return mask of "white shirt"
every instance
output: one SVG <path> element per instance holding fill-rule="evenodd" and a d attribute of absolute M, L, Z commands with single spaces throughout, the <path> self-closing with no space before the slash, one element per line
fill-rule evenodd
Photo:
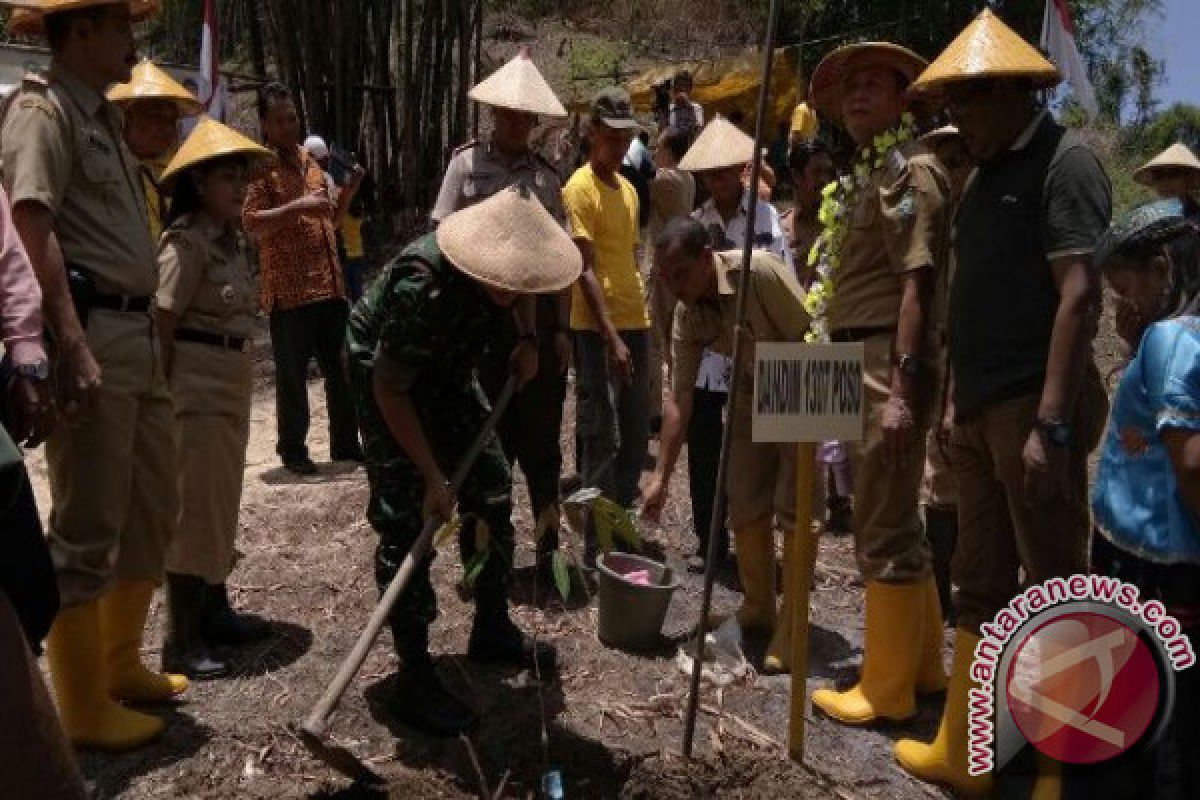
<path fill-rule="evenodd" d="M 783 230 L 778 213 L 771 204 L 758 199 L 755 214 L 755 249 L 765 250 L 777 256 L 794 271 L 795 267 L 788 238 Z M 722 231 L 725 241 L 720 247 L 714 241 L 714 248 L 741 250 L 745 242 L 749 193 L 736 214 L 726 223 L 711 198 L 691 215 L 709 230 L 717 228 Z M 696 388 L 727 393 L 731 369 L 731 359 L 706 349 L 703 354 L 697 375 Z"/>

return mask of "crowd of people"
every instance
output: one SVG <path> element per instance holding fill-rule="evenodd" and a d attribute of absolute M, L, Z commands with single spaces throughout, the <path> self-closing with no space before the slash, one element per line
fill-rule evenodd
<path fill-rule="evenodd" d="M 459 548 L 476 608 L 467 652 L 472 661 L 553 670 L 557 651 L 523 633 L 508 614 L 514 551 L 512 468 L 518 464 L 529 488 L 539 570 L 560 546 L 562 486 L 588 486 L 652 522 L 660 519 L 685 444 L 698 570 L 736 555 L 742 631 L 765 639 L 764 671 L 789 671 L 789 611 L 798 601 L 790 570 L 777 591 L 777 556 L 796 549 L 796 448 L 752 440 L 753 347 L 733 363 L 738 291 L 745 293 L 747 342 L 861 342 L 865 353 L 863 441 L 821 444 L 815 505 L 821 530 L 851 532 L 865 589 L 865 644 L 857 682 L 813 691 L 813 707 L 842 725 L 907 724 L 921 695 L 946 693 L 941 725 L 932 744 L 901 737 L 894 757 L 909 775 L 974 796 L 995 791 L 995 777 L 967 774 L 967 691 L 980 629 L 1025 585 L 1092 570 L 1129 580 L 1195 634 L 1200 632 L 1200 212 L 1200 159 L 1179 143 L 1135 174 L 1164 198 L 1112 221 L 1110 181 L 1092 150 L 1041 105 L 1059 70 L 986 10 L 932 63 L 896 43 L 842 45 L 823 58 L 792 121 L 785 163 L 750 185 L 755 142 L 736 124 L 693 101 L 691 74 L 678 74 L 649 134 L 622 88 L 600 90 L 588 107 L 584 161 L 567 177 L 528 144 L 539 119 L 568 113 L 524 50 L 469 93 L 490 111 L 491 133 L 454 151 L 424 234 L 363 285 L 360 187 L 365 173 L 301 127 L 294 98 L 277 83 L 259 91 L 260 143 L 200 114 L 193 95 L 150 61 L 137 63 L 131 23 L 154 10 L 144 3 L 70 0 L 12 12 L 11 30 L 46 38 L 54 59 L 46 76 L 29 75 L 6 107 L 0 138 L 0 317 L 7 396 L 0 450 L 0 521 L 13 546 L 0 575 L 3 707 L 32 725 L 0 735 L 0 763 L 29 796 L 83 797 L 70 745 L 118 752 L 142 747 L 163 732 L 163 719 L 142 709 L 184 695 L 189 681 L 227 674 L 226 651 L 271 635 L 268 622 L 233 609 L 225 583 L 233 570 L 253 386 L 250 351 L 258 313 L 267 314 L 275 372 L 278 457 L 296 475 L 319 471 L 308 450 L 308 369 L 315 359 L 325 381 L 331 460 L 366 464 L 379 588 L 387 586 L 429 519 L 460 516 Z M 388 620 L 402 671 L 393 703 L 398 718 L 429 734 L 451 737 L 476 727 L 476 713 L 443 685 L 428 651 L 437 609 L 428 557 L 417 568 Z M 1039 758 L 1034 791 L 1118 786 L 1157 797 L 1196 796 L 1200 682 L 1187 672 L 1177 678 L 1174 714 L 1155 747 L 1078 775 Z M 1111 403 L 1092 355 L 1104 279 L 1115 297 L 1117 329 L 1130 350 Z M 169 619 L 160 673 L 142 663 L 142 641 L 153 591 L 165 581 Z M 52 505 L 45 537 L 19 450 L 45 443 Z M 512 381 L 518 388 L 462 486 L 446 480 Z M 571 371 L 576 394 L 575 477 L 564 477 L 560 433 Z M 716 485 L 724 426 L 732 438 L 725 486 Z M 955 629 L 951 674 L 942 660 L 945 623 Z M 1103 440 L 1090 506 L 1087 458 Z M 55 705 L 35 663 L 44 641 Z M 588 527 L 585 561 L 595 563 L 600 537 Z M 793 203 L 781 214 L 771 199 L 786 187 Z M 652 472 L 644 473 L 653 436 L 660 440 Z"/>

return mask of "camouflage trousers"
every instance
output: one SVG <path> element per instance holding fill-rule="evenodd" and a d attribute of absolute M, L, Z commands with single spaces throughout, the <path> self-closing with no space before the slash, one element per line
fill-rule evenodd
<path fill-rule="evenodd" d="M 359 409 L 362 422 L 370 493 L 368 518 L 380 536 L 375 557 L 375 579 L 381 592 L 385 590 L 423 529 L 424 479 L 384 427 L 373 398 L 359 397 Z M 476 533 L 480 524 L 486 527 L 487 557 L 473 584 L 478 609 L 487 613 L 505 608 L 514 548 L 514 534 L 511 519 L 511 472 L 498 440 L 493 436 L 481 453 L 457 495 L 459 512 L 464 521 L 458 538 L 460 555 L 464 567 L 475 560 L 481 542 Z M 490 410 L 477 382 L 468 387 L 432 392 L 414 391 L 414 398 L 427 440 L 443 473 L 451 476 L 482 427 Z M 424 649 L 429 626 L 437 616 L 437 601 L 429 573 L 436 553 L 432 553 L 417 568 L 388 619 L 401 658 L 409 649 Z M 365 383 L 355 380 L 356 395 Z"/>

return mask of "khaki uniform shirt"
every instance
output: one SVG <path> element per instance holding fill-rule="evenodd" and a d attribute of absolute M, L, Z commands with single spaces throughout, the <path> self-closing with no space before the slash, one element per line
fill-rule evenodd
<path fill-rule="evenodd" d="M 218 227 L 202 214 L 189 214 L 178 220 L 164 232 L 158 254 L 160 283 L 156 298 L 158 307 L 179 316 L 178 328 L 216 334 L 244 337 L 253 336 L 257 303 L 256 281 L 240 235 L 231 227 Z"/>
<path fill-rule="evenodd" d="M 780 215 L 781 225 L 790 245 L 793 260 L 801 285 L 806 286 L 810 283 L 815 272 L 814 268 L 809 266 L 809 259 L 812 248 L 823 231 L 823 227 L 817 219 L 800 219 L 793 207 Z"/>
<path fill-rule="evenodd" d="M 495 150 L 490 142 L 473 141 L 456 150 L 447 168 L 431 218 L 435 222 L 440 222 L 453 213 L 473 205 L 514 184 L 518 183 L 531 189 L 544 207 L 559 222 L 565 224 L 565 214 L 561 198 L 562 184 L 558 174 L 546 160 L 531 151 L 524 153 L 511 162 Z"/>
<path fill-rule="evenodd" d="M 100 292 L 144 297 L 153 294 L 157 285 L 154 254 L 139 164 L 121 137 L 122 117 L 119 108 L 61 67 L 53 67 L 47 80 L 27 75 L 7 113 L 0 138 L 5 188 L 14 207 L 25 201 L 37 202 L 54 214 L 54 229 L 66 262 L 92 272 Z"/>
<path fill-rule="evenodd" d="M 734 328 L 736 320 L 736 282 L 740 274 L 741 252 L 730 251 L 715 254 L 718 298 L 689 305 L 681 301 L 676 305 L 672 347 L 674 363 L 671 389 L 677 394 L 689 390 L 695 385 L 701 360 L 706 349 L 727 357 L 732 357 Z M 758 250 L 752 253 L 750 268 L 751 281 L 748 287 L 746 327 L 749 338 L 742 350 L 738 368 L 742 371 L 740 391 L 753 395 L 754 342 L 802 341 L 811 321 L 803 306 L 804 292 L 790 267 L 774 255 Z M 751 414 L 751 402 L 739 402 L 739 413 Z"/>
<path fill-rule="evenodd" d="M 916 141 L 892 150 L 885 159 L 885 166 L 872 172 L 867 185 L 858 191 L 854 207 L 849 210 L 849 224 L 835 278 L 835 289 L 829 312 L 830 330 L 894 328 L 898 321 L 903 273 L 927 267 L 940 269 L 950 227 L 950 219 L 947 206 L 951 191 L 948 178 L 936 157 Z"/>

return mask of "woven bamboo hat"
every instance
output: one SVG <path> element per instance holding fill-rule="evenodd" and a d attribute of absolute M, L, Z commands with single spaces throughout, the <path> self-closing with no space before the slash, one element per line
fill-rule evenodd
<path fill-rule="evenodd" d="M 574 283 L 582 272 L 582 257 L 575 244 L 529 189 L 518 184 L 498 192 L 482 202 L 447 216 L 436 229 L 436 240 L 442 252 L 461 272 L 490 287 L 521 293 L 540 293 L 560 291 Z"/>
<path fill-rule="evenodd" d="M 1054 87 L 1063 80 L 1060 71 L 1036 49 L 1026 42 L 986 7 L 950 44 L 917 79 L 912 86 L 913 93 L 924 93 L 939 90 L 952 83 L 978 79 L 1021 78 L 1029 80 L 1034 88 L 1041 89 Z"/>
<path fill-rule="evenodd" d="M 107 96 L 110 101 L 119 105 L 123 105 L 139 100 L 166 100 L 174 102 L 183 116 L 195 115 L 203 112 L 203 106 L 194 95 L 176 81 L 166 72 L 146 58 L 133 69 L 130 82 L 115 85 L 108 91 Z"/>
<path fill-rule="evenodd" d="M 1134 172 L 1134 180 L 1143 185 L 1150 186 L 1155 186 L 1155 173 L 1161 170 L 1184 170 L 1192 173 L 1192 188 L 1200 188 L 1200 160 L 1184 143 L 1175 143 Z"/>
<path fill-rule="evenodd" d="M 692 172 L 700 172 L 742 166 L 754 158 L 754 140 L 722 116 L 716 115 L 709 121 L 688 150 L 678 165 L 680 169 Z"/>
<path fill-rule="evenodd" d="M 567 117 L 567 111 L 532 61 L 527 47 L 522 47 L 516 56 L 495 72 L 470 90 L 469 97 L 477 102 L 495 107 L 551 117 Z"/>
<path fill-rule="evenodd" d="M 199 118 L 193 130 L 167 165 L 161 176 L 161 181 L 165 183 L 176 177 L 182 172 L 203 162 L 222 157 L 240 155 L 252 158 L 275 157 L 271 151 L 238 132 L 206 115 Z"/>
<path fill-rule="evenodd" d="M 106 5 L 121 5 L 120 0 L 2 0 L 3 4 L 14 7 L 8 26 L 10 34 L 29 36 L 44 36 L 43 20 L 45 15 L 79 10 Z M 160 9 L 160 0 L 126 0 L 130 10 L 131 17 L 134 22 L 143 21 L 157 14 Z"/>
<path fill-rule="evenodd" d="M 843 46 L 829 53 L 819 64 L 813 74 L 809 92 L 810 104 L 818 111 L 831 119 L 840 121 L 842 117 L 842 101 L 844 85 L 853 70 L 869 66 L 882 66 L 892 69 L 904 77 L 906 84 L 910 84 L 926 67 L 928 62 L 916 53 L 902 46 L 886 42 L 864 42 Z"/>

